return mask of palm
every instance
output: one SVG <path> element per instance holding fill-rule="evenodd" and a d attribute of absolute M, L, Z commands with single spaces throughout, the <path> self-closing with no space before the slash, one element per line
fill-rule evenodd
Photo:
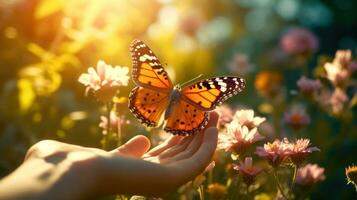
<path fill-rule="evenodd" d="M 171 164 L 189 158 L 194 155 L 194 154 L 199 148 L 202 143 L 203 136 L 203 132 L 192 136 L 183 137 L 181 136 L 172 136 L 160 145 L 154 148 L 145 154 L 144 154 L 142 158 L 147 161 L 163 164 Z"/>
<path fill-rule="evenodd" d="M 199 151 L 202 148 L 206 148 L 207 144 L 203 144 L 205 130 L 200 132 L 200 133 L 186 137 L 174 135 L 170 137 L 165 141 L 161 144 L 155 147 L 149 151 L 147 151 L 150 147 L 150 142 L 147 138 L 143 136 L 139 136 L 135 137 L 130 141 L 124 145 L 113 151 L 118 153 L 122 156 L 128 156 L 140 158 L 146 161 L 149 161 L 155 163 L 167 165 L 180 163 L 180 161 L 184 161 L 189 158 L 193 156 L 197 157 L 203 155 L 195 155 L 196 153 L 204 153 L 203 150 Z M 216 113 L 212 113 L 210 122 L 208 123 L 207 127 L 215 126 L 218 117 Z M 216 135 L 208 135 L 205 137 L 211 137 L 213 138 L 208 140 L 217 140 L 213 137 Z M 215 142 L 212 143 L 215 144 Z"/>
<path fill-rule="evenodd" d="M 141 194 L 156 194 L 165 192 L 172 190 L 181 185 L 193 179 L 198 175 L 203 172 L 206 167 L 210 162 L 216 147 L 217 141 L 217 131 L 216 126 L 218 118 L 218 113 L 211 113 L 209 122 L 206 129 L 194 135 L 185 137 L 179 136 L 172 136 L 161 144 L 148 151 L 150 144 L 149 140 L 143 136 L 137 136 L 124 145 L 113 151 L 114 153 L 119 154 L 119 158 L 125 156 L 140 158 L 140 160 L 138 159 L 131 160 L 133 168 L 127 173 L 133 173 L 140 179 L 140 183 L 135 183 L 136 187 L 142 189 Z M 142 170 L 137 170 L 139 168 Z"/>
<path fill-rule="evenodd" d="M 36 160 L 41 163 L 45 163 L 57 170 L 61 171 L 63 167 L 73 166 L 70 171 L 72 170 L 72 176 L 84 178 L 82 174 L 87 173 L 85 182 L 89 184 L 94 184 L 94 189 L 90 192 L 101 194 L 113 194 L 120 193 L 154 195 L 162 194 L 175 189 L 179 186 L 191 180 L 201 173 L 209 163 L 217 145 L 217 130 L 216 126 L 218 118 L 217 113 L 211 113 L 209 122 L 206 129 L 194 135 L 185 137 L 179 136 L 172 136 L 164 142 L 150 150 L 150 142 L 147 137 L 140 135 L 134 137 L 125 144 L 112 151 L 109 152 L 94 148 L 90 148 L 53 141 L 43 141 L 36 144 L 27 152 L 25 162 L 32 160 Z M 80 170 L 79 174 L 76 170 Z"/>

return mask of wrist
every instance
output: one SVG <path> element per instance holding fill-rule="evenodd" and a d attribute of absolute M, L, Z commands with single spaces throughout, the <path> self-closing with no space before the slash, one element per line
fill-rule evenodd
<path fill-rule="evenodd" d="M 5 199 L 9 200 L 14 199 L 18 200 L 25 199 L 54 199 L 84 199 L 93 196 L 96 191 L 95 188 L 96 181 L 95 156 L 90 158 L 78 159 L 69 154 L 64 153 L 42 158 L 31 158 L 25 161 L 21 166 L 8 176 L 1 180 L 0 185 L 0 200 Z"/>

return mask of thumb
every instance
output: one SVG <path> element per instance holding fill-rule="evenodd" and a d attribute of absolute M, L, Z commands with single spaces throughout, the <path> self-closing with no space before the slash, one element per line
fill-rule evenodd
<path fill-rule="evenodd" d="M 146 153 L 150 147 L 151 146 L 150 141 L 146 136 L 140 135 L 138 135 L 132 138 L 127 142 L 123 145 L 109 152 L 111 153 L 111 154 L 124 156 L 137 157 L 139 158 L 140 157 Z"/>

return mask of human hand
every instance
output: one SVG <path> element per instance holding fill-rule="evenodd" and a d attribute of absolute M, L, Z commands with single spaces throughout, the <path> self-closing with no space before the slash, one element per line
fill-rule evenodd
<path fill-rule="evenodd" d="M 172 136 L 162 144 L 147 152 L 150 147 L 150 140 L 144 136 L 135 136 L 125 144 L 110 152 L 94 148 L 90 148 L 53 141 L 41 141 L 29 149 L 24 162 L 17 170 L 0 182 L 0 199 L 80 199 L 111 194 L 139 194 L 151 196 L 161 195 L 173 190 L 192 179 L 201 173 L 209 163 L 217 144 L 217 130 L 216 126 L 218 118 L 217 113 L 210 113 L 211 118 L 205 130 L 192 136 L 185 137 L 179 136 Z"/>
<path fill-rule="evenodd" d="M 218 119 L 218 113 L 212 112 L 206 129 L 194 135 L 185 137 L 179 136 L 172 136 L 163 143 L 152 149 L 148 152 L 144 153 L 150 144 L 149 140 L 143 136 L 139 136 L 135 137 L 126 144 L 110 152 L 115 155 L 102 162 L 102 168 L 99 170 L 103 173 L 100 177 L 104 180 L 98 182 L 103 193 L 121 193 L 140 194 L 152 196 L 163 194 L 170 191 L 191 180 L 204 171 L 204 170 L 209 163 L 216 148 L 217 142 L 217 136 L 218 132 L 216 127 Z M 123 155 L 134 157 L 141 157 L 143 160 L 133 159 L 128 159 L 124 160 Z M 115 154 L 122 155 L 120 160 Z M 129 145 L 135 142 L 135 145 Z"/>

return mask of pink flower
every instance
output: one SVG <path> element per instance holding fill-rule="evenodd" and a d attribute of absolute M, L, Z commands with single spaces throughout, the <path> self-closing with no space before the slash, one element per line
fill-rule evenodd
<path fill-rule="evenodd" d="M 302 76 L 297 82 L 297 84 L 299 88 L 302 93 L 309 96 L 313 94 L 315 92 L 319 90 L 322 86 L 320 80 L 309 79 L 304 76 Z"/>
<path fill-rule="evenodd" d="M 294 142 L 295 143 L 290 143 L 289 149 L 290 151 L 290 157 L 292 161 L 295 165 L 300 166 L 301 164 L 305 159 L 308 155 L 315 151 L 321 151 L 316 147 L 310 147 L 311 144 L 309 139 L 299 139 Z"/>
<path fill-rule="evenodd" d="M 263 145 L 265 146 L 261 147 L 257 147 L 256 152 L 257 155 L 267 160 L 271 166 L 276 167 L 278 167 L 284 159 L 288 157 L 290 154 L 290 144 L 289 144 L 287 139 L 285 138 L 282 140 L 284 141 L 276 140 L 272 143 L 269 142 Z"/>
<path fill-rule="evenodd" d="M 256 127 L 250 130 L 245 126 L 243 126 L 239 124 L 234 121 L 233 121 L 229 124 L 227 124 L 226 129 L 225 131 L 219 134 L 218 149 L 225 149 L 225 151 L 230 152 L 235 152 L 239 154 L 243 154 L 249 146 L 256 142 L 261 140 L 265 138 L 259 134 Z"/>
<path fill-rule="evenodd" d="M 285 113 L 284 116 L 284 122 L 287 124 L 291 125 L 293 128 L 297 130 L 301 129 L 304 125 L 306 125 L 310 123 L 310 116 L 306 113 L 305 109 L 301 106 L 294 106 L 290 111 Z"/>
<path fill-rule="evenodd" d="M 233 112 L 232 108 L 227 105 L 222 105 L 218 107 L 217 106 L 216 111 L 219 115 L 218 123 L 219 127 L 223 127 L 233 119 Z"/>
<path fill-rule="evenodd" d="M 88 68 L 88 73 L 84 73 L 79 77 L 78 81 L 86 86 L 86 93 L 92 91 L 101 99 L 106 101 L 111 100 L 117 91 L 118 87 L 123 86 L 127 86 L 129 78 L 128 73 L 129 71 L 127 67 L 122 67 L 118 66 L 112 67 L 111 65 L 107 65 L 104 61 L 98 61 L 96 70 L 92 67 Z"/>
<path fill-rule="evenodd" d="M 307 188 L 318 182 L 323 181 L 325 178 L 324 172 L 324 168 L 320 167 L 316 164 L 308 164 L 303 167 L 298 169 L 295 181 L 296 184 L 303 187 Z"/>
<path fill-rule="evenodd" d="M 325 63 L 324 68 L 326 71 L 326 78 L 330 80 L 334 85 L 339 86 L 343 86 L 348 78 L 349 77 L 349 73 L 347 70 L 347 69 L 342 68 L 342 66 L 338 63 Z"/>
<path fill-rule="evenodd" d="M 296 27 L 298 28 L 293 28 L 286 32 L 282 37 L 280 43 L 281 46 L 284 51 L 289 54 L 302 54 L 315 52 L 319 46 L 317 38 L 310 30 L 303 28 Z"/>
<path fill-rule="evenodd" d="M 338 50 L 335 55 L 333 62 L 329 62 L 325 63 L 324 67 L 326 72 L 326 77 L 335 85 L 340 87 L 344 87 L 349 78 L 354 72 L 357 68 L 357 64 L 356 62 L 352 60 L 352 54 L 350 50 Z"/>
<path fill-rule="evenodd" d="M 250 110 L 241 110 L 237 111 L 234 115 L 233 120 L 234 122 L 239 124 L 243 126 L 245 126 L 249 129 L 253 129 L 257 127 L 263 122 L 265 121 L 265 118 L 263 117 L 254 117 L 254 112 L 251 108 Z"/>
<path fill-rule="evenodd" d="M 344 107 L 344 104 L 349 100 L 347 95 L 346 94 L 342 89 L 338 88 L 336 88 L 331 96 L 330 101 L 332 112 L 332 113 L 337 114 L 341 113 Z"/>
<path fill-rule="evenodd" d="M 245 76 L 254 70 L 254 66 L 250 63 L 248 56 L 246 54 L 238 53 L 236 54 L 235 54 L 230 64 L 229 65 L 230 70 L 234 73 L 241 76 Z"/>
<path fill-rule="evenodd" d="M 239 165 L 235 165 L 234 163 L 233 167 L 234 169 L 239 171 L 242 174 L 244 182 L 248 185 L 250 185 L 255 182 L 255 177 L 262 172 L 262 168 L 253 166 L 253 162 L 252 157 L 246 157 L 243 163 L 241 161 Z"/>

